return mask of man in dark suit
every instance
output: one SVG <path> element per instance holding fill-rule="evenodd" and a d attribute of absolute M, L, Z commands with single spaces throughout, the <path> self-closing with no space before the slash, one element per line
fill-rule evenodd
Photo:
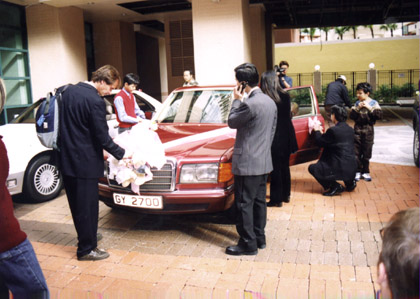
<path fill-rule="evenodd" d="M 271 146 L 276 128 L 277 108 L 273 100 L 263 93 L 258 87 L 259 77 L 257 69 L 253 64 L 245 63 L 235 68 L 235 74 L 237 85 L 234 91 L 234 98 L 228 120 L 229 127 L 237 130 L 233 154 L 232 169 L 234 176 L 234 187 L 236 214 L 236 227 L 240 238 L 237 246 L 230 246 L 226 248 L 226 253 L 232 255 L 254 255 L 258 253 L 258 248 L 262 249 L 266 247 L 265 229 L 267 212 L 266 199 L 266 185 L 268 173 L 272 172 Z"/>
<path fill-rule="evenodd" d="M 78 236 L 78 243 L 77 256 L 79 260 L 98 260 L 106 258 L 110 255 L 105 251 L 97 248 L 97 235 L 99 204 L 98 180 L 104 174 L 104 162 L 103 153 L 104 149 L 118 159 L 122 159 L 125 151 L 112 140 L 108 133 L 105 104 L 101 97 L 110 94 L 111 90 L 118 87 L 120 80 L 119 72 L 112 66 L 106 65 L 92 73 L 92 81 L 79 83 L 75 85 L 71 85 L 63 92 L 60 116 L 60 170 L 63 176 L 63 180 L 74 223 Z"/>
<path fill-rule="evenodd" d="M 324 108 L 326 113 L 326 120 L 330 128 L 333 124 L 331 117 L 331 109 L 333 105 L 343 106 L 345 105 L 351 109 L 351 104 L 346 86 L 346 77 L 343 75 L 339 75 L 335 81 L 328 84 L 326 94 L 325 100 L 325 104 Z"/>
<path fill-rule="evenodd" d="M 346 124 L 347 112 L 345 107 L 334 105 L 332 108 L 332 112 L 331 116 L 332 120 L 335 125 L 328 129 L 325 134 L 322 134 L 322 128 L 319 124 L 314 127 L 314 132 L 317 145 L 324 148 L 323 152 L 319 161 L 315 164 L 309 165 L 309 171 L 323 187 L 325 191 L 322 195 L 327 196 L 331 196 L 338 195 L 345 190 L 352 191 L 356 188 L 356 182 L 354 179 L 357 168 L 357 165 L 354 150 L 354 130 Z M 343 180 L 345 184 L 346 189 L 340 184 L 335 180 Z"/>

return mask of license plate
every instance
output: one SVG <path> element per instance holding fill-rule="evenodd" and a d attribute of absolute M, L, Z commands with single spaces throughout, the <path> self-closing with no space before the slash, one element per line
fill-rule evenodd
<path fill-rule="evenodd" d="M 114 193 L 113 195 L 113 199 L 115 204 L 120 205 L 134 207 L 150 209 L 163 209 L 162 198 L 161 196 L 142 196 L 122 194 Z"/>

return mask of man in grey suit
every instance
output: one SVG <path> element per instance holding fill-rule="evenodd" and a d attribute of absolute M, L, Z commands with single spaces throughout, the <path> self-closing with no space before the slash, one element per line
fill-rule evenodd
<path fill-rule="evenodd" d="M 258 250 L 266 247 L 265 229 L 267 212 L 266 199 L 266 185 L 268 174 L 272 171 L 271 146 L 276 127 L 277 109 L 273 100 L 262 92 L 258 87 L 259 77 L 257 69 L 253 64 L 245 63 L 235 68 L 235 74 L 237 85 L 234 91 L 234 99 L 228 120 L 229 127 L 237 130 L 236 138 L 233 155 L 232 172 L 234 176 L 234 187 L 236 214 L 236 227 L 240 238 L 237 246 L 230 246 L 226 248 L 226 253 L 232 255 L 256 255 Z"/>

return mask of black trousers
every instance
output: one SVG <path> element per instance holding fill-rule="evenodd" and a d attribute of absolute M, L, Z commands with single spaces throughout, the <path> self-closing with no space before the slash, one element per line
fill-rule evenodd
<path fill-rule="evenodd" d="M 339 183 L 334 180 L 329 179 L 325 179 L 325 177 L 320 176 L 316 174 L 315 169 L 315 164 L 311 164 L 308 169 L 311 174 L 321 185 L 324 189 L 325 190 L 335 187 L 339 185 Z M 353 179 L 349 180 L 344 181 L 345 186 L 348 187 L 352 186 L 353 184 Z"/>
<path fill-rule="evenodd" d="M 97 233 L 98 225 L 99 203 L 98 179 L 91 179 L 79 178 L 68 176 L 63 176 L 63 180 L 69 204 L 78 238 L 77 256 L 80 257 L 87 254 L 92 250 L 97 247 Z"/>
<path fill-rule="evenodd" d="M 362 126 L 356 125 L 354 129 L 355 133 L 355 137 L 354 141 L 355 147 L 355 153 L 358 166 L 358 172 L 364 173 L 368 173 L 370 172 L 369 168 L 370 160 L 372 156 L 372 150 L 374 142 L 374 127 L 371 125 L 366 125 Z"/>
<path fill-rule="evenodd" d="M 290 195 L 291 189 L 291 177 L 290 172 L 289 161 L 290 155 L 287 155 L 279 157 L 273 157 L 273 170 L 271 174 L 270 189 L 270 202 L 273 203 L 287 202 Z"/>
<path fill-rule="evenodd" d="M 266 186 L 268 174 L 263 175 L 251 176 L 239 176 L 235 175 L 234 180 L 235 180 L 234 187 L 236 211 L 236 228 L 240 238 L 238 245 L 242 246 L 250 250 L 257 250 L 257 243 L 266 243 L 265 230 L 267 214 L 266 197 Z"/>

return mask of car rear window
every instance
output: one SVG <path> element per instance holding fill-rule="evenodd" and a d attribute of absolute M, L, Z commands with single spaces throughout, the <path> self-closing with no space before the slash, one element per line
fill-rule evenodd
<path fill-rule="evenodd" d="M 227 123 L 229 113 L 232 101 L 232 90 L 191 90 L 173 93 L 166 101 L 170 101 L 165 106 L 162 112 L 159 116 L 158 122 L 167 123 Z"/>

